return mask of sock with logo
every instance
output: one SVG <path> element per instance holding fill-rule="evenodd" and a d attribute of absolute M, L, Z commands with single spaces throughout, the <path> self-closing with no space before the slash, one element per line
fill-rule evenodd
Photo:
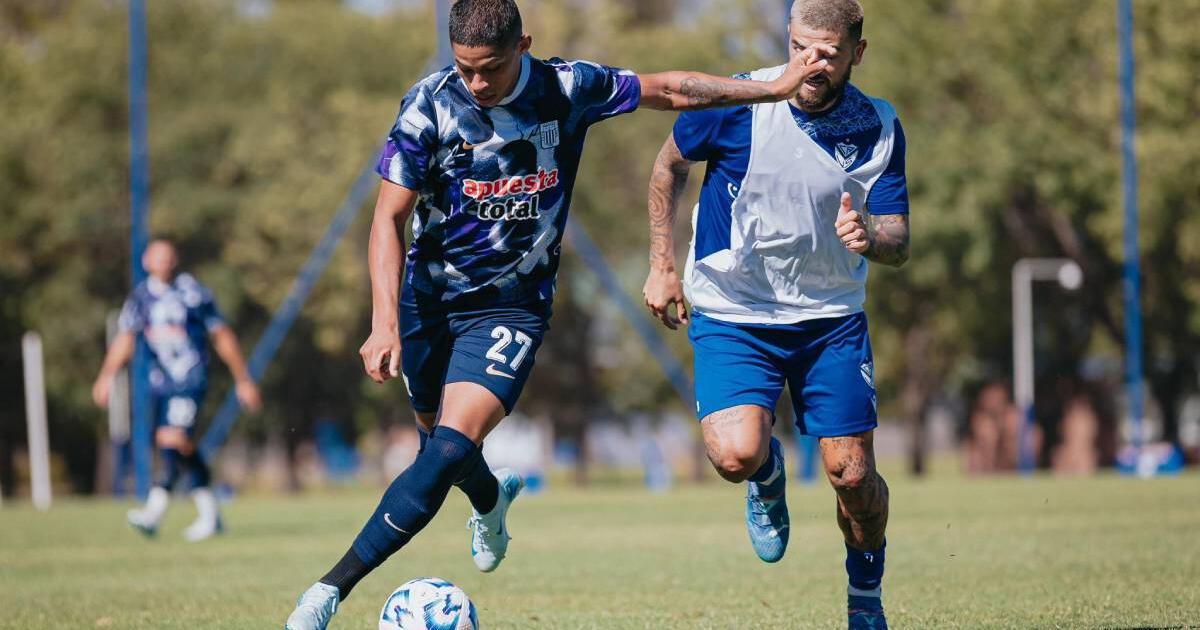
<path fill-rule="evenodd" d="M 881 610 L 881 582 L 884 571 L 886 542 L 878 550 L 866 552 L 857 550 L 846 545 L 847 555 L 845 565 L 849 580 L 849 602 L 850 608 L 870 610 Z"/>
<path fill-rule="evenodd" d="M 782 446 L 778 439 L 771 437 L 768 456 L 762 466 L 747 480 L 759 484 L 759 495 L 765 497 L 776 497 L 783 493 L 786 479 L 782 450 Z"/>
<path fill-rule="evenodd" d="M 156 484 L 170 492 L 177 482 L 180 472 L 180 465 L 183 459 L 182 455 L 178 450 L 171 448 L 160 448 L 161 471 Z"/>
<path fill-rule="evenodd" d="M 469 461 L 464 464 L 461 477 L 454 481 L 454 485 L 460 488 L 467 496 L 476 512 L 481 515 L 489 513 L 494 509 L 498 499 L 499 485 L 497 479 L 488 466 L 483 456 L 481 449 L 477 449 Z"/>
<path fill-rule="evenodd" d="M 211 477 L 210 469 L 207 463 L 198 450 L 185 458 L 185 462 L 187 466 L 190 478 L 191 486 L 194 489 L 206 488 L 210 485 Z"/>
<path fill-rule="evenodd" d="M 431 434 L 425 448 L 418 456 L 412 465 L 397 477 L 385 492 L 378 506 L 353 543 L 352 549 L 368 570 L 373 569 L 406 544 L 429 522 L 441 507 L 453 482 L 463 477 L 464 469 L 479 449 L 469 438 L 454 429 L 438 426 Z"/>

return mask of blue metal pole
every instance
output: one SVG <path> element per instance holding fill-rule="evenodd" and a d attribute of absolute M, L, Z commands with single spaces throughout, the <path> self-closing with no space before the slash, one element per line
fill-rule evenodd
<path fill-rule="evenodd" d="M 1132 445 L 1139 450 L 1144 439 L 1142 422 L 1144 412 L 1142 326 L 1140 298 L 1140 260 L 1138 212 L 1138 176 L 1135 146 L 1136 121 L 1135 106 L 1135 70 L 1133 44 L 1133 16 L 1131 0 L 1117 0 L 1120 57 L 1119 76 L 1121 99 L 1121 140 L 1124 219 L 1124 288 L 1126 339 L 1126 371 L 1125 376 L 1132 429 Z"/>
<path fill-rule="evenodd" d="M 689 409 L 695 406 L 693 386 L 683 366 L 667 346 L 644 311 L 636 305 L 621 286 L 618 278 L 606 261 L 602 253 L 583 227 L 572 218 L 568 217 L 566 237 L 589 269 L 596 275 L 603 289 L 618 306 L 630 324 L 662 368 L 670 383 Z"/>
<path fill-rule="evenodd" d="M 147 139 L 147 93 L 146 68 L 147 46 L 146 17 L 144 0 L 130 0 L 128 9 L 129 33 L 128 88 L 130 108 L 131 261 L 131 283 L 134 288 L 146 278 L 141 260 L 148 241 L 149 185 Z M 148 375 L 149 369 L 148 352 L 144 339 L 139 337 L 131 370 L 131 408 L 132 414 L 131 437 L 136 496 L 144 500 L 149 491 L 152 453 L 151 444 Z"/>
<path fill-rule="evenodd" d="M 288 295 L 273 316 L 266 330 L 248 359 L 248 368 L 255 381 L 260 380 L 299 314 L 305 302 L 330 260 L 338 244 L 352 223 L 378 177 L 374 171 L 376 160 L 374 155 L 368 162 L 354 183 L 322 238 L 307 260 L 302 270 L 294 282 Z M 241 408 L 235 392 L 231 390 L 227 395 L 212 424 L 200 442 L 200 449 L 205 458 L 210 458 L 223 444 L 238 416 Z"/>

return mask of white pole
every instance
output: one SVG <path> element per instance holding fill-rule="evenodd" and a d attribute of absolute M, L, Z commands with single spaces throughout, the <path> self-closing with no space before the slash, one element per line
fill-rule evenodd
<path fill-rule="evenodd" d="M 40 510 L 47 510 L 51 503 L 51 491 L 46 403 L 44 381 L 42 340 L 36 332 L 27 332 L 22 339 L 28 441 L 31 481 L 31 493 L 34 506 Z"/>
<path fill-rule="evenodd" d="M 126 442 L 130 439 L 130 397 L 128 377 L 128 370 L 123 368 L 115 375 L 109 400 L 108 411 L 109 432 L 110 440 L 114 445 Z M 107 339 L 110 345 L 112 340 L 118 333 L 118 327 L 119 313 L 115 311 L 110 313 L 106 321 Z"/>
<path fill-rule="evenodd" d="M 1034 455 L 1031 451 L 1030 436 L 1034 423 L 1035 380 L 1032 282 L 1037 281 L 1056 280 L 1066 289 L 1075 290 L 1082 284 L 1082 270 L 1073 260 L 1053 258 L 1026 258 L 1018 261 L 1014 266 L 1012 273 L 1014 400 L 1021 417 L 1021 426 L 1019 438 L 1019 469 L 1030 473 L 1035 465 Z"/>

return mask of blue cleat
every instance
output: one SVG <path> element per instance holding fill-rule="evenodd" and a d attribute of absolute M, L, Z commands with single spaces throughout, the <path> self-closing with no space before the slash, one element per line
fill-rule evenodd
<path fill-rule="evenodd" d="M 495 472 L 499 487 L 496 505 L 489 513 L 482 515 L 474 511 L 466 526 L 471 532 L 471 552 L 473 561 L 481 572 L 490 572 L 496 569 L 505 556 L 510 537 L 505 522 L 506 513 L 512 502 L 524 488 L 524 481 L 515 471 L 505 468 Z"/>
<path fill-rule="evenodd" d="M 887 630 L 888 628 L 880 597 L 872 597 L 849 595 L 848 600 L 848 630 Z"/>
<path fill-rule="evenodd" d="M 338 607 L 339 601 L 339 591 L 337 587 L 318 582 L 305 591 L 298 600 L 295 610 L 290 614 L 285 623 L 284 630 L 325 630 Z"/>
<path fill-rule="evenodd" d="M 760 559 L 769 563 L 778 562 L 784 556 L 789 538 L 790 520 L 785 498 L 782 492 L 770 499 L 765 499 L 760 496 L 760 484 L 749 481 L 747 490 L 746 521 L 750 540 L 755 551 Z"/>

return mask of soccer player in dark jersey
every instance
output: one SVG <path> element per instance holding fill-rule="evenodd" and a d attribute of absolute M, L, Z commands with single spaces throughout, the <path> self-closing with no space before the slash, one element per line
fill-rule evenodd
<path fill-rule="evenodd" d="M 260 393 L 248 371 L 236 336 L 221 316 L 210 291 L 188 273 L 176 274 L 177 256 L 173 243 L 160 239 L 149 243 L 142 260 L 149 277 L 137 286 L 125 302 L 119 320 L 120 331 L 111 344 L 92 390 L 95 404 L 107 407 L 115 374 L 132 358 L 138 335 L 144 335 L 151 358 L 149 375 L 152 411 L 155 416 L 155 443 L 159 447 L 161 472 L 143 507 L 128 512 L 128 523 L 146 535 L 153 536 L 167 508 L 171 491 L 184 468 L 190 473 L 193 499 L 199 516 L 183 533 L 189 541 L 200 541 L 217 533 L 221 527 L 217 503 L 209 487 L 210 471 L 193 440 L 195 423 L 207 389 L 209 355 L 206 338 L 210 336 L 217 352 L 235 377 L 237 399 L 251 412 L 260 408 Z"/>
<path fill-rule="evenodd" d="M 644 107 L 662 110 L 683 110 L 784 100 L 797 92 L 805 79 L 823 70 L 819 47 L 798 58 L 773 82 L 722 78 L 688 71 L 641 75 L 585 61 L 541 60 L 528 54 L 531 44 L 513 0 L 458 0 L 451 9 L 449 32 L 455 64 L 420 81 L 405 97 L 378 166 L 382 179 L 368 252 L 373 290 L 372 333 L 360 350 L 366 370 L 377 383 L 403 375 L 420 427 L 423 445 L 415 462 L 390 485 L 376 510 L 343 558 L 303 595 L 285 625 L 292 630 L 324 630 L 337 607 L 359 580 L 407 543 L 431 520 L 454 484 L 472 501 L 472 555 L 479 570 L 492 571 L 504 557 L 508 539 L 503 516 L 523 484 L 515 472 L 491 472 L 479 451 L 483 438 L 511 411 L 528 376 L 548 323 L 567 211 L 587 130 L 594 123 Z M 414 241 L 403 263 L 403 225 L 412 214 Z"/>

